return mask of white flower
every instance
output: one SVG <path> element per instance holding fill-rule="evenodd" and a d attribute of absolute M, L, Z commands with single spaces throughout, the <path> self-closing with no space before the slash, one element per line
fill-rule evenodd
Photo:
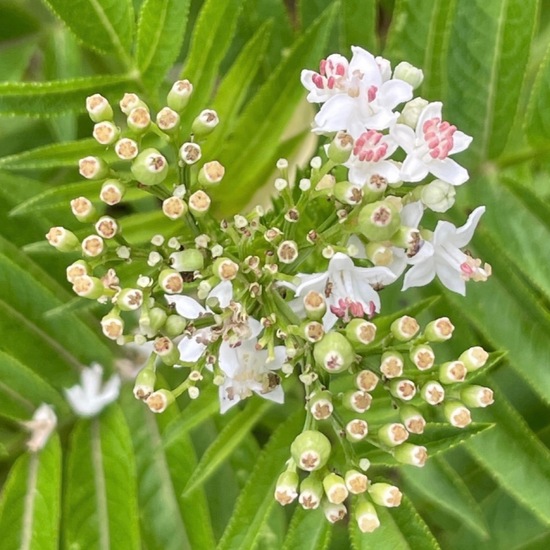
<path fill-rule="evenodd" d="M 327 272 L 312 274 L 299 274 L 300 282 L 295 291 L 297 299 L 292 302 L 293 308 L 298 312 L 303 308 L 302 297 L 312 290 L 322 293 L 326 297 L 327 311 L 322 319 L 325 330 L 331 330 L 339 317 L 330 310 L 341 307 L 341 300 L 347 304 L 356 304 L 361 306 L 365 313 L 372 313 L 380 311 L 380 299 L 374 287 L 390 284 L 396 280 L 395 275 L 387 267 L 374 267 L 368 268 L 356 267 L 351 258 L 342 253 L 337 253 L 331 258 Z"/>
<path fill-rule="evenodd" d="M 475 229 L 482 215 L 486 211 L 484 206 L 475 209 L 470 215 L 467 221 L 462 227 L 458 228 L 449 222 L 439 221 L 433 234 L 432 242 L 424 242 L 425 254 L 407 273 L 404 280 L 403 290 L 412 287 L 424 286 L 433 280 L 436 275 L 447 288 L 465 296 L 465 281 L 469 280 L 480 281 L 486 280 L 491 274 L 491 267 L 486 263 L 482 268 L 480 260 L 475 259 L 460 250 L 471 241 Z"/>
<path fill-rule="evenodd" d="M 57 424 L 57 418 L 51 406 L 43 404 L 36 409 L 31 420 L 24 422 L 24 426 L 31 431 L 31 436 L 27 443 L 28 449 L 32 452 L 37 452 L 44 448 L 50 436 Z"/>
<path fill-rule="evenodd" d="M 80 380 L 80 384 L 64 390 L 67 399 L 72 409 L 78 416 L 85 417 L 91 417 L 96 415 L 102 411 L 105 407 L 117 399 L 119 394 L 121 381 L 119 376 L 115 374 L 104 385 L 102 382 L 103 369 L 101 365 L 95 363 L 88 367 L 84 367 L 81 372 Z"/>
<path fill-rule="evenodd" d="M 419 182 L 430 173 L 436 177 L 453 185 L 461 185 L 468 180 L 468 172 L 448 156 L 465 150 L 473 139 L 446 122 L 442 121 L 442 102 L 435 102 L 427 105 L 419 116 L 415 132 L 409 126 L 402 124 L 395 124 L 390 130 L 390 135 L 408 155 L 401 168 L 401 180 L 409 182 Z"/>
<path fill-rule="evenodd" d="M 284 403 L 284 393 L 280 383 L 280 377 L 271 371 L 280 369 L 286 359 L 286 347 L 277 345 L 274 349 L 274 359 L 268 362 L 268 350 L 256 350 L 257 339 L 253 338 L 242 342 L 239 346 L 233 347 L 226 341 L 222 342 L 219 353 L 219 365 L 225 376 L 223 384 L 219 388 L 220 411 L 222 414 L 240 401 L 250 396 L 253 392 L 266 399 L 279 403 Z"/>
<path fill-rule="evenodd" d="M 358 137 L 367 129 L 381 130 L 389 127 L 396 119 L 398 115 L 392 111 L 398 105 L 411 99 L 412 95 L 412 87 L 406 82 L 396 79 L 388 79 L 388 63 L 381 58 L 379 63 L 370 53 L 359 47 L 352 47 L 353 57 L 349 63 L 341 56 L 332 55 L 321 63 L 320 72 L 302 71 L 302 82 L 309 91 L 308 101 L 324 103 L 314 122 L 314 131 L 318 133 L 328 133 L 344 129 L 354 137 Z"/>
<path fill-rule="evenodd" d="M 349 168 L 348 178 L 351 184 L 363 186 L 369 181 L 373 187 L 380 186 L 380 191 L 384 191 L 388 183 L 395 183 L 399 181 L 400 175 L 400 170 L 397 164 L 386 159 L 392 155 L 396 149 L 397 145 L 390 136 L 384 135 L 374 130 L 370 130 L 361 134 L 355 141 L 351 157 L 344 165 Z"/>

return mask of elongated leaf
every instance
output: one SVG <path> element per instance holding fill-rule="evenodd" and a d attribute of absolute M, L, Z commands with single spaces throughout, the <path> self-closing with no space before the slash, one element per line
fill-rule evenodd
<path fill-rule="evenodd" d="M 2 532 L 2 548 L 6 550 L 58 550 L 60 503 L 61 471 L 61 452 L 58 435 L 53 434 L 43 450 L 37 453 L 25 453 L 14 464 L 2 493 L 0 504 L 0 528 Z"/>
<path fill-rule="evenodd" d="M 475 501 L 461 477 L 442 459 L 436 457 L 430 459 L 422 469 L 411 466 L 401 468 L 401 474 L 406 483 L 405 487 L 408 491 L 412 491 L 433 504 L 436 508 L 444 510 L 479 536 L 485 539 L 489 536 L 480 507 Z"/>
<path fill-rule="evenodd" d="M 496 426 L 485 435 L 468 442 L 467 448 L 479 463 L 485 467 L 488 474 L 496 479 L 501 487 L 521 503 L 547 525 L 550 525 L 550 507 L 547 499 L 550 489 L 550 452 L 531 431 L 523 419 L 501 394 L 497 394 L 495 402 L 490 411 L 491 418 L 496 421 Z M 487 417 L 490 412 L 483 412 Z"/>
<path fill-rule="evenodd" d="M 242 440 L 265 413 L 267 409 L 271 406 L 270 402 L 262 402 L 258 399 L 254 399 L 249 403 L 245 409 L 232 419 L 222 431 L 219 436 L 204 453 L 198 465 L 190 479 L 185 489 L 185 494 L 188 494 L 207 479 L 223 462 L 239 444 Z"/>
<path fill-rule="evenodd" d="M 216 550 L 239 550 L 245 548 L 253 548 L 259 532 L 273 506 L 278 505 L 274 499 L 273 494 L 274 486 L 277 478 L 289 456 L 289 447 L 298 433 L 303 420 L 303 412 L 299 411 L 288 418 L 273 434 L 258 458 L 256 465 L 239 497 L 232 516 L 219 544 Z"/>
<path fill-rule="evenodd" d="M 144 82 L 154 89 L 159 87 L 166 73 L 178 57 L 186 28 L 189 9 L 190 0 L 146 0 L 142 5 L 138 25 L 136 53 L 137 64 Z"/>
<path fill-rule="evenodd" d="M 377 512 L 381 523 L 380 527 L 370 534 L 362 534 L 359 529 L 354 517 L 350 522 L 350 534 L 353 550 L 378 550 L 384 548 L 395 550 L 421 550 L 439 549 L 440 547 L 435 538 L 422 518 L 408 499 L 404 497 L 400 507 L 389 509 L 378 507 Z"/>
<path fill-rule="evenodd" d="M 546 107 L 550 98 L 550 45 L 546 52 L 544 59 L 539 68 L 536 79 L 535 84 L 532 89 L 529 98 L 529 102 L 527 116 L 525 119 L 525 131 L 528 139 L 531 144 L 536 145 L 548 143 L 550 139 L 550 115 Z"/>
<path fill-rule="evenodd" d="M 206 0 L 202 7 L 199 17 L 194 27 L 189 54 L 184 65 L 181 76 L 190 80 L 197 91 L 191 97 L 186 109 L 185 119 L 191 121 L 206 104 L 209 100 L 213 89 L 220 65 L 230 45 L 234 35 L 238 18 L 244 4 L 239 0 L 227 0 L 221 4 L 218 0 Z"/>
<path fill-rule="evenodd" d="M 72 434 L 68 462 L 68 469 L 64 519 L 65 523 L 64 531 L 68 547 L 95 548 L 102 550 L 130 550 L 139 548 L 139 537 L 134 457 L 128 427 L 120 410 L 116 405 L 111 405 L 99 418 L 79 421 Z"/>
<path fill-rule="evenodd" d="M 235 131 L 234 138 L 220 154 L 222 164 L 231 164 L 231 175 L 228 170 L 227 176 L 232 182 L 231 198 L 224 198 L 224 208 L 226 212 L 241 206 L 249 200 L 251 193 L 263 183 L 258 177 L 275 159 L 273 158 L 280 138 L 299 101 L 305 94 L 299 80 L 299 71 L 303 68 L 317 64 L 322 52 L 334 20 L 334 14 L 339 4 L 334 4 L 298 40 L 289 54 L 272 74 L 259 92 L 250 103 L 240 119 Z"/>
<path fill-rule="evenodd" d="M 86 97 L 100 91 L 104 95 L 119 94 L 126 90 L 131 81 L 127 76 L 123 75 L 115 76 L 100 76 L 76 78 L 68 80 L 61 80 L 46 82 L 32 82 L 0 83 L 0 114 L 13 116 L 18 115 L 37 117 L 49 117 L 67 112 L 78 112 L 84 110 Z"/>
<path fill-rule="evenodd" d="M 536 21 L 537 0 L 507 0 L 500 2 L 487 2 L 483 0 L 471 0 L 458 3 L 450 41 L 448 69 L 449 81 L 448 100 L 445 117 L 474 137 L 474 145 L 469 151 L 469 155 L 478 159 L 494 158 L 503 150 L 513 123 L 529 54 L 530 45 Z M 463 95 L 465 90 L 470 90 L 468 96 Z"/>
<path fill-rule="evenodd" d="M 0 350 L 0 396 L 0 415 L 10 418 L 23 420 L 28 419 L 30 413 L 43 402 L 54 406 L 58 415 L 68 413 L 67 407 L 62 397 L 44 380 L 29 368 L 6 353 Z"/>
<path fill-rule="evenodd" d="M 377 4 L 375 0 L 347 0 L 341 3 L 340 49 L 348 55 L 351 46 L 361 46 L 372 52 L 378 51 L 378 37 L 376 32 L 377 14 Z"/>
<path fill-rule="evenodd" d="M 131 0 L 73 0 L 69 2 L 62 0 L 43 0 L 52 10 L 84 44 L 89 47 L 110 55 L 114 54 L 129 67 L 130 63 L 129 54 L 132 44 L 134 29 L 134 20 L 133 5 Z"/>
<path fill-rule="evenodd" d="M 299 505 L 294 512 L 287 536 L 285 538 L 283 546 L 283 550 L 323 550 L 328 547 L 331 535 L 331 524 L 326 519 L 321 508 L 314 510 L 305 510 Z"/>

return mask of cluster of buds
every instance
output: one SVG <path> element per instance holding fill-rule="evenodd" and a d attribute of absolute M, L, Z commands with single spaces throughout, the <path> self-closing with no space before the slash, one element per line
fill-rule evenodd
<path fill-rule="evenodd" d="M 193 87 L 186 79 L 175 83 L 166 98 L 166 105 L 154 116 L 146 102 L 133 93 L 126 93 L 119 103 L 125 125 L 118 122 L 108 100 L 96 93 L 85 104 L 94 125 L 93 135 L 116 162 L 89 155 L 78 163 L 82 177 L 97 182 L 97 194 L 75 198 L 69 205 L 78 223 L 88 227 L 75 233 L 63 227 L 52 227 L 46 239 L 62 252 L 80 252 L 82 257 L 67 266 L 67 278 L 77 296 L 100 302 L 105 310 L 100 323 L 105 336 L 123 346 L 136 347 L 148 357 L 136 377 L 133 394 L 155 413 L 161 413 L 182 394 L 197 400 L 205 383 L 217 385 L 222 414 L 253 394 L 276 403 L 284 403 L 284 387 L 293 382 L 303 385 L 307 425 L 291 446 L 287 468 L 276 483 L 275 498 L 283 505 L 297 499 L 304 508 L 322 507 L 329 522 L 344 518 L 350 502 L 355 501 L 355 517 L 362 532 L 373 531 L 379 524 L 377 506 L 399 506 L 402 493 L 369 471 L 369 453 L 385 451 L 398 463 L 422 466 L 427 458 L 427 446 L 413 443 L 432 418 L 443 417 L 453 426 L 464 429 L 471 421 L 470 409 L 492 404 L 492 390 L 467 383 L 467 374 L 485 365 L 487 354 L 481 347 L 472 347 L 455 360 L 440 361 L 433 347 L 451 338 L 454 327 L 447 318 L 436 319 L 422 329 L 415 318 L 405 315 L 395 318 L 382 309 L 381 290 L 405 274 L 403 288 L 428 284 L 437 276 L 452 291 L 464 294 L 467 281 L 484 281 L 490 274 L 490 267 L 464 251 L 485 208 L 476 208 L 462 228 L 441 220 L 432 232 L 420 225 L 425 209 L 443 213 L 453 204 L 454 187 L 468 180 L 467 172 L 448 156 L 466 148 L 471 139 L 441 118 L 442 105 L 411 96 L 423 78 L 420 70 L 402 63 L 392 72 L 388 61 L 355 47 L 352 61 L 334 54 L 321 63 L 320 72 L 304 71 L 301 79 L 309 91 L 308 100 L 324 104 L 314 121 L 314 132 L 330 136 L 296 183 L 290 178 L 287 160 L 279 159 L 272 209 L 257 208 L 223 219 L 216 218 L 211 207 L 217 195 L 211 189 L 237 176 L 215 159 L 204 159 L 202 145 L 219 122 L 215 111 L 185 112 Z M 125 221 L 116 216 L 117 206 L 131 188 L 158 198 L 169 230 L 149 235 L 145 241 L 125 237 Z M 181 383 L 172 389 L 159 384 L 156 370 L 173 368 L 181 374 Z M 400 146 L 402 162 L 390 158 Z"/>

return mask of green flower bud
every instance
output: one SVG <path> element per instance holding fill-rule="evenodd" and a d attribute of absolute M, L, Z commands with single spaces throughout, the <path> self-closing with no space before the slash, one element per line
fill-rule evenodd
<path fill-rule="evenodd" d="M 142 306 L 143 302 L 143 292 L 138 289 L 128 288 L 124 288 L 117 294 L 116 299 L 116 303 L 120 310 L 125 311 L 134 311 L 138 309 Z"/>
<path fill-rule="evenodd" d="M 333 411 L 332 396 L 331 392 L 327 391 L 318 391 L 311 396 L 309 400 L 308 406 L 311 413 L 314 418 L 319 421 L 324 420 L 330 417 Z"/>
<path fill-rule="evenodd" d="M 173 342 L 170 338 L 163 336 L 156 338 L 154 342 L 154 350 L 164 363 L 169 366 L 174 366 L 180 360 L 180 356 L 178 348 Z"/>
<path fill-rule="evenodd" d="M 428 341 L 433 342 L 442 342 L 450 339 L 452 336 L 454 330 L 454 326 L 447 317 L 443 317 L 436 320 L 429 322 L 425 329 L 424 335 Z"/>
<path fill-rule="evenodd" d="M 380 370 L 385 377 L 389 379 L 398 377 L 402 375 L 403 371 L 404 363 L 403 356 L 399 352 L 395 351 L 388 351 L 383 353 L 381 360 Z"/>
<path fill-rule="evenodd" d="M 432 348 L 428 345 L 424 344 L 412 348 L 409 353 L 409 357 L 414 364 L 419 370 L 424 371 L 428 370 L 433 367 L 435 360 L 435 355 Z"/>
<path fill-rule="evenodd" d="M 161 413 L 165 411 L 167 407 L 175 401 L 175 398 L 171 391 L 164 389 L 160 389 L 150 394 L 146 399 L 146 403 L 151 411 L 155 413 Z"/>
<path fill-rule="evenodd" d="M 219 184 L 223 178 L 225 173 L 225 168 L 217 161 L 212 161 L 204 164 L 201 168 L 198 175 L 198 180 L 200 184 L 206 187 L 213 186 Z"/>
<path fill-rule="evenodd" d="M 84 178 L 92 180 L 96 180 L 104 178 L 107 176 L 109 169 L 107 164 L 102 158 L 91 156 L 89 156 L 79 160 L 79 172 Z"/>
<path fill-rule="evenodd" d="M 96 232 L 104 239 L 111 239 L 115 237 L 119 231 L 118 225 L 115 219 L 109 216 L 103 216 L 98 219 L 95 225 Z"/>
<path fill-rule="evenodd" d="M 157 307 L 153 307 L 147 311 L 143 310 L 142 315 L 140 319 L 140 325 L 144 324 L 156 333 L 164 326 L 167 319 L 167 315 L 164 309 Z M 148 315 L 144 316 L 145 312 Z"/>
<path fill-rule="evenodd" d="M 138 374 L 135 381 L 133 392 L 136 399 L 145 400 L 153 393 L 156 377 L 155 369 L 151 367 L 144 367 Z"/>
<path fill-rule="evenodd" d="M 203 269 L 204 265 L 204 256 L 198 249 L 187 249 L 186 250 L 175 252 L 170 255 L 171 267 L 179 272 L 192 272 Z"/>
<path fill-rule="evenodd" d="M 323 487 L 328 500 L 334 504 L 339 504 L 345 501 L 348 495 L 348 491 L 344 479 L 340 476 L 334 473 L 331 473 L 323 478 Z"/>
<path fill-rule="evenodd" d="M 73 282 L 73 290 L 78 296 L 94 300 L 99 298 L 104 295 L 106 290 L 102 282 L 99 278 L 83 275 L 76 278 Z"/>
<path fill-rule="evenodd" d="M 365 346 L 367 346 L 375 340 L 377 327 L 372 323 L 363 319 L 355 318 L 350 321 L 346 326 L 345 332 L 347 338 L 357 349 L 361 349 Z"/>
<path fill-rule="evenodd" d="M 181 335 L 185 329 L 187 325 L 187 321 L 182 317 L 176 314 L 168 316 L 165 323 L 164 327 L 164 331 L 168 337 L 173 338 Z"/>
<path fill-rule="evenodd" d="M 361 187 L 357 185 L 352 184 L 347 181 L 343 181 L 336 183 L 333 189 L 334 196 L 338 200 L 344 204 L 351 205 L 356 205 L 361 203 L 363 198 L 363 193 Z"/>
<path fill-rule="evenodd" d="M 386 266 L 390 265 L 393 261 L 394 257 L 393 253 L 392 248 L 381 243 L 375 242 L 370 242 L 365 247 L 367 258 L 376 266 Z"/>
<path fill-rule="evenodd" d="M 157 126 L 164 132 L 171 134 L 177 132 L 180 122 L 180 115 L 174 110 L 168 107 L 165 107 L 157 113 L 156 120 Z"/>
<path fill-rule="evenodd" d="M 346 436 L 349 441 L 354 442 L 359 441 L 365 438 L 368 434 L 368 425 L 366 421 L 362 419 L 353 419 L 346 424 Z"/>
<path fill-rule="evenodd" d="M 396 460 L 401 463 L 411 465 L 418 467 L 423 467 L 428 457 L 428 455 L 426 447 L 408 443 L 404 443 L 396 448 L 393 453 Z"/>
<path fill-rule="evenodd" d="M 370 533 L 376 530 L 381 525 L 375 508 L 373 504 L 365 499 L 363 498 L 359 500 L 355 509 L 355 517 L 359 528 L 362 533 Z"/>
<path fill-rule="evenodd" d="M 300 489 L 299 502 L 304 509 L 317 509 L 321 502 L 323 495 L 323 483 L 314 475 L 310 475 L 301 482 Z"/>
<path fill-rule="evenodd" d="M 390 423 L 382 426 L 378 431 L 378 437 L 382 443 L 389 447 L 395 447 L 405 442 L 408 438 L 409 434 L 405 427 L 399 423 Z"/>
<path fill-rule="evenodd" d="M 194 135 L 200 138 L 205 137 L 211 133 L 219 123 L 219 119 L 216 111 L 207 109 L 202 111 L 194 120 L 192 124 L 192 131 Z"/>
<path fill-rule="evenodd" d="M 184 109 L 188 102 L 193 90 L 193 85 L 187 80 L 180 80 L 175 82 L 167 96 L 167 106 L 180 113 Z"/>
<path fill-rule="evenodd" d="M 415 384 L 411 380 L 405 379 L 393 379 L 389 382 L 388 386 L 390 393 L 395 397 L 403 401 L 409 401 L 414 398 L 416 392 L 416 388 Z"/>
<path fill-rule="evenodd" d="M 399 213 L 395 206 L 388 200 L 384 200 L 365 205 L 360 212 L 358 220 L 358 231 L 370 240 L 375 241 L 380 241 L 389 240 L 392 236 L 400 227 L 400 218 Z"/>
<path fill-rule="evenodd" d="M 466 406 L 473 408 L 483 407 L 484 408 L 494 403 L 494 396 L 493 391 L 489 388 L 477 385 L 472 385 L 460 389 L 460 398 Z"/>
<path fill-rule="evenodd" d="M 102 145 L 110 145 L 114 143 L 118 138 L 120 134 L 120 129 L 113 123 L 109 121 L 103 121 L 95 124 L 92 135 L 97 142 Z"/>
<path fill-rule="evenodd" d="M 418 97 L 406 103 L 398 119 L 398 123 L 406 125 L 414 129 L 416 128 L 420 114 L 428 104 L 429 102 L 422 98 Z"/>
<path fill-rule="evenodd" d="M 343 503 L 337 504 L 331 503 L 327 500 L 323 500 L 323 510 L 326 518 L 329 522 L 333 524 L 344 519 L 347 514 L 347 509 Z"/>
<path fill-rule="evenodd" d="M 336 135 L 328 148 L 328 157 L 334 164 L 343 164 L 349 160 L 354 144 L 354 140 L 352 136 L 344 131 L 339 131 Z"/>
<path fill-rule="evenodd" d="M 317 321 L 308 321 L 310 322 L 305 322 L 300 325 L 301 332 L 303 337 L 309 342 L 313 343 L 321 341 L 325 334 L 324 329 L 322 324 Z"/>
<path fill-rule="evenodd" d="M 414 89 L 418 88 L 421 84 L 423 80 L 424 76 L 422 70 L 415 67 L 409 63 L 405 61 L 398 63 L 394 70 L 393 78 L 404 81 L 410 84 Z"/>
<path fill-rule="evenodd" d="M 100 322 L 102 329 L 103 334 L 108 338 L 112 340 L 116 340 L 123 335 L 124 327 L 124 322 L 118 313 L 117 309 L 113 309 L 110 313 L 103 317 Z"/>
<path fill-rule="evenodd" d="M 359 413 L 363 413 L 369 409 L 372 401 L 372 398 L 370 394 L 364 391 L 360 390 L 350 390 L 345 392 L 342 398 L 342 402 L 344 406 L 349 410 Z"/>
<path fill-rule="evenodd" d="M 282 505 L 288 505 L 296 499 L 298 495 L 297 491 L 299 483 L 299 479 L 298 474 L 294 471 L 288 471 L 288 470 L 279 475 L 274 492 L 275 499 Z"/>
<path fill-rule="evenodd" d="M 86 261 L 82 260 L 77 260 L 71 264 L 66 268 L 66 272 L 67 282 L 74 283 L 76 279 L 85 275 L 90 275 L 92 272 L 90 267 Z"/>
<path fill-rule="evenodd" d="M 420 199 L 424 205 L 432 211 L 440 213 L 445 212 L 453 206 L 455 202 L 456 191 L 454 186 L 438 179 L 437 179 L 420 188 Z"/>
<path fill-rule="evenodd" d="M 83 223 L 91 222 L 95 222 L 97 218 L 97 213 L 95 208 L 91 201 L 85 197 L 79 197 L 74 199 L 70 201 L 71 210 L 73 214 L 77 220 Z"/>
<path fill-rule="evenodd" d="M 402 494 L 398 488 L 387 483 L 375 483 L 370 488 L 368 492 L 374 503 L 386 507 L 396 507 L 400 505 L 402 498 Z"/>
<path fill-rule="evenodd" d="M 376 387 L 380 378 L 370 370 L 361 370 L 357 375 L 355 381 L 357 387 L 361 390 L 368 392 L 373 391 Z"/>
<path fill-rule="evenodd" d="M 460 355 L 459 360 L 463 362 L 468 372 L 474 371 L 482 367 L 486 364 L 489 355 L 483 348 L 479 346 L 475 346 L 470 348 L 464 352 Z"/>
<path fill-rule="evenodd" d="M 349 368 L 355 359 L 355 354 L 353 348 L 350 343 L 342 334 L 335 332 L 330 332 L 325 335 L 321 341 L 315 344 L 313 352 L 315 360 L 318 366 L 330 373 L 336 373 L 341 372 Z"/>
<path fill-rule="evenodd" d="M 444 384 L 452 384 L 464 381 L 466 376 L 467 372 L 465 365 L 460 361 L 450 361 L 442 364 L 439 369 L 439 377 L 440 381 Z"/>
<path fill-rule="evenodd" d="M 48 240 L 49 244 L 53 246 L 61 252 L 70 252 L 78 250 L 80 247 L 80 242 L 74 233 L 62 227 L 52 227 L 46 235 L 46 239 Z"/>
<path fill-rule="evenodd" d="M 139 97 L 139 96 L 133 93 L 125 93 L 123 97 L 119 103 L 119 107 L 124 114 L 128 116 L 131 112 L 134 109 L 141 106 L 146 107 L 146 105 Z"/>
<path fill-rule="evenodd" d="M 307 430 L 298 435 L 293 442 L 291 446 L 291 453 L 295 462 L 300 469 L 307 471 L 312 471 L 317 470 L 325 466 L 329 458 L 331 450 L 331 446 L 330 442 L 326 436 L 320 432 L 315 430 Z"/>
<path fill-rule="evenodd" d="M 412 317 L 405 315 L 395 320 L 391 325 L 391 331 L 394 337 L 399 341 L 406 342 L 414 338 L 418 332 L 420 328 L 418 322 Z"/>
<path fill-rule="evenodd" d="M 92 121 L 97 122 L 108 121 L 113 119 L 113 111 L 107 99 L 99 94 L 95 94 L 86 98 L 86 109 Z"/>
<path fill-rule="evenodd" d="M 471 415 L 469 410 L 460 401 L 454 400 L 450 400 L 444 403 L 443 408 L 445 416 L 449 423 L 454 426 L 460 428 L 464 428 L 471 423 Z"/>
<path fill-rule="evenodd" d="M 305 311 L 308 318 L 316 321 L 320 321 L 323 317 L 326 312 L 327 308 L 326 301 L 324 297 L 320 292 L 314 291 L 309 291 L 303 298 L 303 302 Z"/>
<path fill-rule="evenodd" d="M 419 434 L 423 433 L 426 425 L 426 421 L 420 412 L 416 407 L 409 405 L 404 405 L 399 408 L 399 412 L 400 418 L 402 422 L 406 428 L 410 433 Z"/>
<path fill-rule="evenodd" d="M 156 149 L 148 148 L 138 154 L 131 167 L 131 171 L 135 179 L 142 184 L 149 186 L 160 184 L 167 176 L 169 167 L 165 157 L 160 154 Z"/>
<path fill-rule="evenodd" d="M 189 197 L 188 201 L 189 209 L 195 217 L 201 217 L 205 215 L 208 211 L 211 204 L 211 200 L 208 194 L 201 190 L 198 190 Z"/>
<path fill-rule="evenodd" d="M 173 196 L 164 200 L 162 205 L 162 209 L 165 216 L 172 220 L 176 220 L 181 218 L 183 216 L 188 212 L 188 207 L 181 197 Z"/>
<path fill-rule="evenodd" d="M 161 288 L 168 294 L 177 294 L 181 292 L 183 288 L 183 280 L 179 272 L 170 268 L 162 270 L 158 277 L 158 281 Z"/>
<path fill-rule="evenodd" d="M 368 479 L 366 475 L 356 470 L 347 470 L 344 477 L 346 486 L 349 492 L 353 494 L 361 494 L 367 491 L 368 487 Z"/>

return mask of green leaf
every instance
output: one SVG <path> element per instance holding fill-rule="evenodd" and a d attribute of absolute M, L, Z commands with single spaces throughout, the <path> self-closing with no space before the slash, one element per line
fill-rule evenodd
<path fill-rule="evenodd" d="M 526 119 L 525 120 L 525 132 L 529 142 L 533 145 L 547 144 L 550 139 L 550 115 L 545 107 L 550 99 L 550 45 L 538 70 L 535 83 L 530 93 Z"/>
<path fill-rule="evenodd" d="M 12 419 L 27 420 L 36 407 L 43 403 L 51 404 L 56 410 L 57 415 L 68 413 L 67 405 L 61 396 L 43 379 L 25 365 L 3 351 L 0 351 L 0 396 L 0 415 Z"/>
<path fill-rule="evenodd" d="M 272 404 L 271 402 L 262 402 L 259 398 L 254 398 L 248 403 L 246 408 L 234 417 L 224 428 L 218 437 L 208 448 L 204 453 L 198 465 L 190 479 L 185 489 L 185 495 L 187 495 L 212 475 L 223 462 L 238 446 L 242 440 L 265 413 Z"/>
<path fill-rule="evenodd" d="M 421 550 L 439 549 L 440 547 L 435 538 L 422 518 L 418 513 L 408 498 L 404 496 L 400 506 L 396 508 L 389 509 L 381 507 L 376 507 L 381 526 L 371 533 L 363 534 L 359 529 L 355 517 L 356 512 L 354 507 L 353 517 L 349 525 L 352 550 L 378 550 L 382 549 L 401 550 Z"/>
<path fill-rule="evenodd" d="M 187 24 L 190 0 L 147 0 L 142 4 L 138 24 L 136 54 L 137 65 L 144 83 L 156 90 L 160 86 L 165 75 L 177 58 L 180 51 Z"/>
<path fill-rule="evenodd" d="M 125 75 L 115 75 L 113 76 L 101 76 L 85 77 L 45 82 L 18 82 L 12 83 L 8 82 L 0 83 L 0 114 L 14 116 L 49 117 L 66 112 L 84 112 L 86 97 L 100 91 L 102 95 L 119 94 L 125 91 L 132 81 Z"/>
<path fill-rule="evenodd" d="M 379 48 L 378 43 L 378 37 L 376 32 L 377 18 L 377 2 L 374 0 L 347 0 L 341 3 L 340 24 L 340 49 L 346 56 L 349 55 L 351 46 L 361 46 L 372 52 L 376 52 Z"/>
<path fill-rule="evenodd" d="M 276 480 L 289 456 L 289 447 L 298 433 L 303 422 L 303 411 L 299 411 L 290 417 L 276 429 L 258 458 L 257 462 L 235 506 L 233 514 L 216 550 L 238 550 L 246 548 L 253 548 L 262 527 L 266 522 L 271 509 L 275 505 L 279 506 L 274 499 L 273 493 Z"/>
<path fill-rule="evenodd" d="M 220 162 L 228 167 L 226 178 L 232 180 L 231 195 L 224 197 L 224 209 L 226 213 L 239 208 L 249 200 L 251 193 L 264 183 L 257 177 L 273 162 L 278 143 L 299 101 L 305 94 L 300 82 L 299 73 L 302 68 L 317 64 L 331 29 L 338 4 L 334 4 L 300 37 L 291 50 L 246 108 L 235 129 L 233 138 L 221 152 L 219 156 Z"/>
<path fill-rule="evenodd" d="M 44 0 L 54 13 L 59 17 L 84 45 L 101 52 L 110 55 L 114 54 L 129 67 L 131 66 L 129 55 L 132 45 L 134 30 L 134 12 L 131 0 L 73 0 L 69 2 L 65 0 Z"/>
<path fill-rule="evenodd" d="M 327 548 L 330 542 L 332 526 L 326 519 L 321 508 L 314 510 L 306 510 L 299 506 L 297 506 L 292 518 L 287 535 L 284 540 L 282 550 L 323 550 Z"/>
<path fill-rule="evenodd" d="M 66 493 L 64 513 L 64 530 L 67 547 L 90 548 L 97 548 L 101 550 L 130 550 L 140 548 L 137 506 L 135 463 L 129 431 L 121 411 L 116 405 L 112 405 L 98 417 L 90 420 L 79 420 L 72 433 L 68 460 Z"/>
<path fill-rule="evenodd" d="M 513 124 L 530 50 L 530 46 L 537 18 L 537 0 L 505 0 L 501 2 L 487 2 L 483 0 L 470 0 L 466 2 L 457 2 L 457 9 L 450 40 L 448 68 L 449 85 L 445 116 L 465 132 L 475 138 L 468 154 L 477 159 L 496 158 L 504 148 Z"/>
<path fill-rule="evenodd" d="M 495 391 L 496 395 L 495 403 L 491 406 L 490 411 L 479 411 L 480 416 L 489 416 L 496 424 L 494 428 L 481 437 L 472 439 L 467 445 L 467 449 L 475 458 L 498 483 L 502 488 L 519 501 L 546 525 L 550 525 L 550 508 L 547 503 L 550 492 L 550 452 L 530 429 L 524 420 L 500 392 Z M 493 382 L 493 389 L 497 390 Z"/>
<path fill-rule="evenodd" d="M 206 0 L 202 7 L 198 19 L 195 24 L 191 41 L 190 50 L 181 73 L 182 78 L 187 78 L 193 84 L 195 92 L 191 97 L 185 111 L 187 122 L 190 122 L 209 101 L 213 90 L 220 65 L 225 56 L 233 38 L 238 20 L 243 4 L 240 0 L 227 0 L 221 4 L 218 0 Z"/>
<path fill-rule="evenodd" d="M 2 534 L 2 549 L 7 550 L 54 550 L 58 549 L 60 507 L 61 467 L 61 449 L 57 434 L 53 434 L 44 448 L 36 453 L 24 453 L 13 466 L 3 489 L 0 505 L 0 527 Z"/>
<path fill-rule="evenodd" d="M 472 496 L 467 486 L 459 475 L 443 460 L 438 457 L 434 457 L 429 460 L 423 468 L 418 468 L 411 466 L 404 466 L 400 471 L 405 483 L 406 493 L 410 496 L 412 491 L 429 502 L 434 508 L 444 510 L 479 536 L 486 539 L 489 535 L 480 507 Z"/>

